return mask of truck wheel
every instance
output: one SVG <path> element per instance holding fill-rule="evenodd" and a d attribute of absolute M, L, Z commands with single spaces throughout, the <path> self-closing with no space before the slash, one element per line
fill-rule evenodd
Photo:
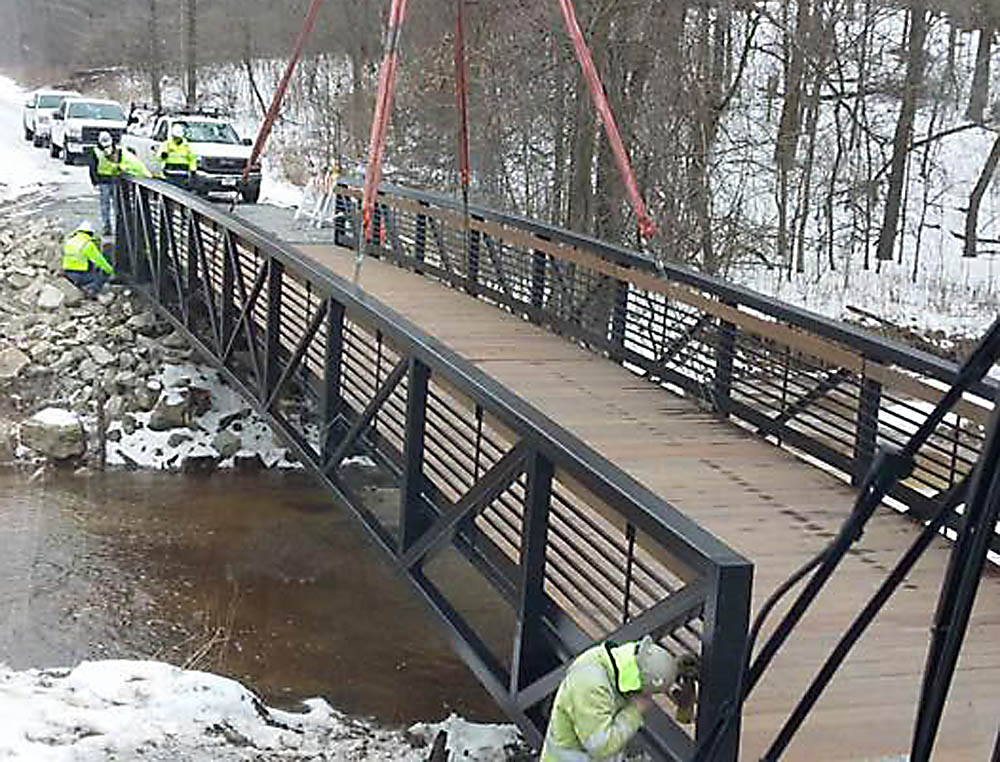
<path fill-rule="evenodd" d="M 27 142 L 33 140 L 33 132 L 29 128 L 25 126 L 24 129 L 24 138 Z"/>
<path fill-rule="evenodd" d="M 64 165 L 73 165 L 75 162 L 75 156 L 68 149 L 64 149 L 63 152 Z"/>
<path fill-rule="evenodd" d="M 244 201 L 252 204 L 257 202 L 260 196 L 261 188 L 259 184 L 253 184 L 247 186 L 242 189 L 241 194 Z"/>
<path fill-rule="evenodd" d="M 32 140 L 34 148 L 40 148 L 44 146 L 44 139 L 36 133 L 35 133 Z"/>
<path fill-rule="evenodd" d="M 50 156 L 53 158 L 58 158 L 60 154 L 59 147 L 55 143 L 50 141 Z"/>

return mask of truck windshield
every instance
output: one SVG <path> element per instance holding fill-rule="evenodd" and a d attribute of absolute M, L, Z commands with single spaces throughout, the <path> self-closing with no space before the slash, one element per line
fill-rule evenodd
<path fill-rule="evenodd" d="M 237 144 L 241 141 L 233 128 L 229 124 L 210 122 L 175 122 L 184 126 L 187 140 L 191 142 Z"/>
<path fill-rule="evenodd" d="M 37 108 L 54 109 L 59 107 L 67 95 L 57 94 L 38 95 Z"/>
<path fill-rule="evenodd" d="M 80 102 L 69 104 L 69 118 L 78 118 L 100 120 L 104 120 L 125 121 L 125 116 L 121 107 L 117 104 L 109 104 Z"/>

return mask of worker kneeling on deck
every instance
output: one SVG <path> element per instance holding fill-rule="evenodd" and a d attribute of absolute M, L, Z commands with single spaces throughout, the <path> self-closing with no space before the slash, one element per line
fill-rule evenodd
<path fill-rule="evenodd" d="M 105 284 L 115 273 L 113 268 L 104 256 L 100 248 L 101 240 L 96 234 L 93 225 L 88 221 L 82 221 L 64 242 L 62 265 L 65 276 L 91 298 L 95 298 Z"/>
<path fill-rule="evenodd" d="M 170 132 L 171 137 L 160 146 L 159 157 L 162 163 L 162 173 L 167 182 L 187 189 L 197 168 L 197 158 L 185 136 L 185 126 L 180 123 L 174 123 Z"/>
<path fill-rule="evenodd" d="M 679 676 L 689 673 L 696 667 L 693 657 L 676 658 L 647 636 L 641 641 L 622 644 L 603 643 L 586 650 L 573 661 L 556 694 L 541 755 L 540 762 L 588 762 L 594 760 L 620 761 L 626 745 L 642 726 L 644 712 L 651 706 L 651 695 L 668 692 Z"/>

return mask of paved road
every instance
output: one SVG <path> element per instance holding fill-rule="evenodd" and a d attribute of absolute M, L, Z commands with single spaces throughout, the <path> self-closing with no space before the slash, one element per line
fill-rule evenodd
<path fill-rule="evenodd" d="M 98 194 L 90 184 L 87 166 L 67 166 L 59 159 L 51 158 L 47 149 L 37 148 L 23 139 L 22 116 L 24 93 L 9 80 L 0 77 L 0 145 L 4 146 L 0 163 L 0 217 L 7 219 L 26 219 L 40 215 L 55 219 L 67 229 L 86 218 L 99 223 Z M 294 210 L 263 203 L 254 205 L 240 204 L 235 210 L 238 215 L 284 240 L 295 242 L 323 243 L 332 239 L 332 229 L 316 230 L 307 220 L 294 221 Z M 222 208 L 228 209 L 229 199 L 216 195 L 212 200 Z M 266 177 L 262 197 L 267 198 L 271 189 Z"/>

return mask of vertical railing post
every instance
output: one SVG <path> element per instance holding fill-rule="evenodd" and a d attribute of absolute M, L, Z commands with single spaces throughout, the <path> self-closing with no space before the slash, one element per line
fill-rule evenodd
<path fill-rule="evenodd" d="M 622 280 L 614 280 L 613 285 L 613 296 L 611 316 L 609 341 L 611 349 L 609 353 L 610 357 L 617 362 L 622 362 L 625 358 L 624 350 L 627 322 L 627 309 L 629 286 L 627 282 Z"/>
<path fill-rule="evenodd" d="M 344 196 L 337 192 L 335 197 L 334 212 L 334 246 L 348 246 L 344 241 L 346 231 L 346 217 L 348 213 L 346 200 Z"/>
<path fill-rule="evenodd" d="M 722 712 L 736 699 L 741 687 L 745 644 L 747 639 L 753 566 L 745 561 L 719 564 L 712 572 L 710 592 L 704 607 L 699 696 L 696 731 L 696 741 L 703 741 L 715 726 Z M 736 762 L 739 753 L 740 719 L 738 715 L 718 743 L 713 760 L 717 762 Z"/>
<path fill-rule="evenodd" d="M 543 322 L 541 313 L 545 302 L 545 296 L 547 261 L 546 252 L 536 250 L 531 253 L 531 306 L 536 314 L 530 316 L 534 322 Z"/>
<path fill-rule="evenodd" d="M 518 594 L 510 677 L 510 690 L 513 695 L 557 665 L 557 661 L 542 633 L 542 619 L 545 608 L 544 586 L 547 539 L 554 470 L 552 462 L 537 450 L 528 457 L 526 499 L 522 524 L 518 578 Z"/>
<path fill-rule="evenodd" d="M 479 290 L 479 267 L 481 240 L 481 233 L 477 230 L 469 228 L 467 238 L 467 260 L 466 275 L 467 279 L 466 290 L 472 294 L 477 294 Z"/>
<path fill-rule="evenodd" d="M 855 443 L 853 457 L 853 472 L 851 476 L 852 484 L 856 486 L 862 482 L 874 458 L 877 444 L 878 424 L 882 387 L 879 382 L 869 377 L 865 371 L 862 378 L 857 414 Z"/>
<path fill-rule="evenodd" d="M 730 401 L 737 329 L 733 323 L 721 319 L 719 324 L 718 341 L 716 346 L 715 371 L 713 382 L 713 398 L 712 402 L 717 412 L 727 416 L 730 411 Z"/>
<path fill-rule="evenodd" d="M 430 370 L 427 365 L 415 358 L 410 358 L 408 378 L 403 473 L 400 498 L 400 533 L 399 554 L 405 553 L 425 528 L 421 505 L 424 488 L 424 449 L 428 392 Z"/>
<path fill-rule="evenodd" d="M 418 265 L 415 269 L 416 274 L 422 274 L 422 269 L 418 266 L 425 261 L 427 233 L 427 215 L 420 213 L 416 215 L 414 251 L 415 258 Z"/>
<path fill-rule="evenodd" d="M 339 438 L 334 425 L 342 409 L 343 402 L 341 394 L 341 366 L 343 354 L 343 325 L 345 312 L 344 305 L 329 298 L 328 303 L 325 331 L 326 338 L 322 394 L 322 432 L 320 445 L 323 462 L 329 458 Z"/>
<path fill-rule="evenodd" d="M 269 266 L 267 286 L 268 304 L 265 345 L 264 370 L 260 393 L 262 402 L 270 399 L 273 392 L 276 388 L 281 369 L 280 350 L 280 334 L 282 303 L 282 294 L 284 265 L 273 257 L 269 261 Z"/>

